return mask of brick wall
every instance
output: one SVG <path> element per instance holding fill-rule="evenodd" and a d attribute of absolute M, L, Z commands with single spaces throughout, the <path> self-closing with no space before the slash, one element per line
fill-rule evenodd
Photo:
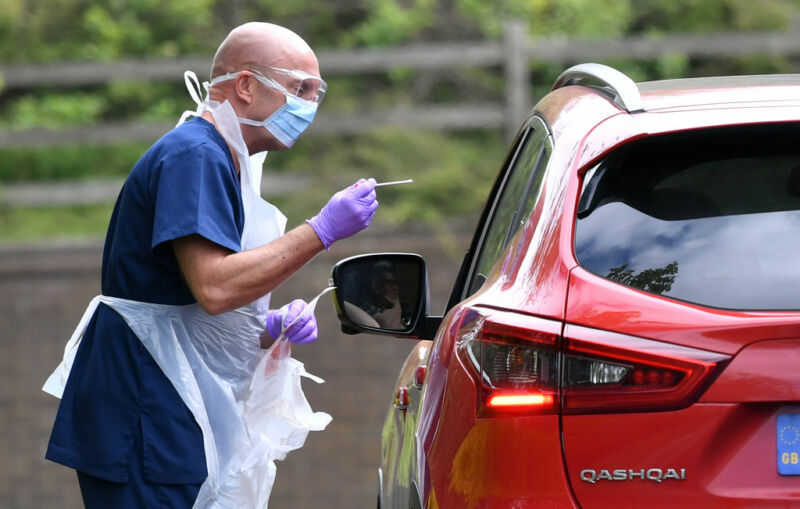
<path fill-rule="evenodd" d="M 100 243 L 29 248 L 5 248 L 0 251 L 0 326 L 3 352 L 0 359 L 0 507 L 11 509 L 51 507 L 75 508 L 82 507 L 74 471 L 42 459 L 58 401 L 40 390 L 42 383 L 60 360 L 65 343 L 91 297 L 99 293 Z M 311 432 L 305 446 L 279 464 L 270 507 L 315 508 L 322 502 L 331 509 L 375 507 L 381 426 L 393 395 L 393 385 L 403 360 L 414 344 L 411 340 L 365 335 L 348 336 L 340 333 L 331 300 L 326 298 L 316 308 L 321 337 L 315 344 L 293 348 L 293 356 L 305 363 L 307 370 L 327 380 L 322 386 L 306 380 L 303 387 L 314 409 L 332 413 L 333 421 L 324 432 Z M 368 230 L 320 255 L 273 294 L 273 305 L 281 305 L 296 297 L 310 299 L 326 286 L 332 265 L 338 260 L 361 252 L 386 251 L 418 252 L 428 260 L 433 312 L 442 310 L 468 239 L 463 231 L 443 242 L 429 231 L 419 230 L 403 233 L 379 229 Z"/>

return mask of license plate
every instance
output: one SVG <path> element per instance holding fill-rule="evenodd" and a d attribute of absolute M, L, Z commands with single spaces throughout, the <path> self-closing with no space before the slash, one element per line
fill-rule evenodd
<path fill-rule="evenodd" d="M 781 475 L 800 475 L 800 414 L 780 414 L 777 418 L 777 459 L 778 473 Z"/>

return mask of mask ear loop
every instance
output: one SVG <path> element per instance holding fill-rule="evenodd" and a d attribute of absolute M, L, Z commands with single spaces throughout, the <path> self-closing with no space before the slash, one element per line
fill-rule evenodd
<path fill-rule="evenodd" d="M 184 71 L 184 81 L 186 85 L 190 95 L 194 102 L 199 105 L 203 103 L 201 98 L 202 92 L 199 81 L 193 71 Z"/>
<path fill-rule="evenodd" d="M 193 71 L 188 70 L 184 72 L 184 81 L 190 96 L 193 101 L 198 105 L 196 111 L 185 110 L 181 115 L 176 127 L 181 124 L 190 116 L 200 116 L 204 110 L 204 105 L 202 99 L 202 90 L 198 79 Z M 204 84 L 208 92 L 208 85 L 204 83 Z"/>

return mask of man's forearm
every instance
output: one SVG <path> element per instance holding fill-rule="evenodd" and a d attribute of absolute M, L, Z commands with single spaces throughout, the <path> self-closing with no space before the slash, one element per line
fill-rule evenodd
<path fill-rule="evenodd" d="M 303 224 L 264 246 L 255 249 L 234 253 L 198 235 L 187 236 L 173 241 L 173 247 L 181 269 L 194 296 L 203 309 L 210 314 L 217 314 L 235 309 L 251 302 L 270 292 L 325 248 L 314 230 L 308 224 Z"/>

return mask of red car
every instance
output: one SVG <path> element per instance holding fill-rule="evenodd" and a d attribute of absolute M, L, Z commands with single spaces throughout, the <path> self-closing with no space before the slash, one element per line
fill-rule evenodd
<path fill-rule="evenodd" d="M 686 79 L 637 84 L 613 68 L 586 63 L 565 71 L 529 116 L 508 152 L 454 286 L 445 317 L 428 315 L 426 263 L 416 254 L 371 254 L 342 261 L 333 269 L 337 306 L 343 330 L 421 339 L 403 366 L 383 432 L 379 501 L 381 508 L 676 507 L 800 507 L 800 76 L 788 75 Z"/>

